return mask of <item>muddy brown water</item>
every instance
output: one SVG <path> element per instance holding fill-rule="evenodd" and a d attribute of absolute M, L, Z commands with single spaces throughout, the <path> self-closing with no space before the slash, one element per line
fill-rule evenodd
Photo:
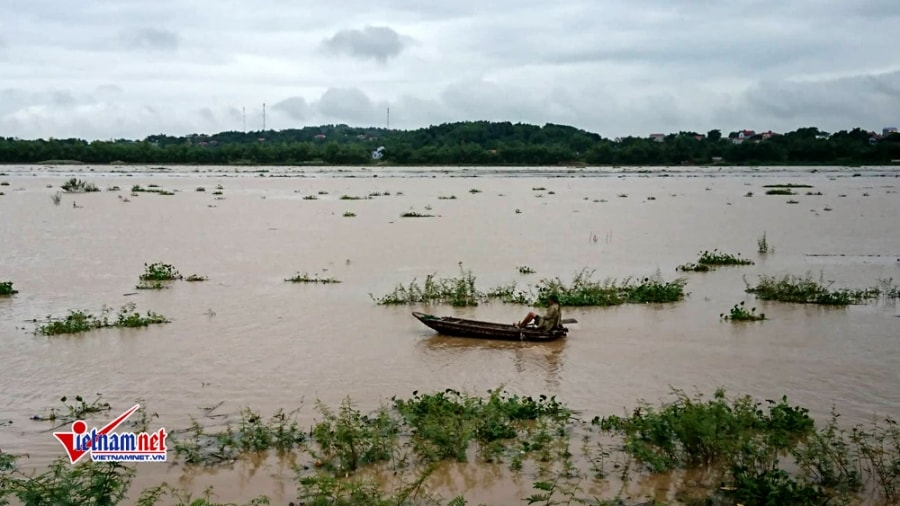
<path fill-rule="evenodd" d="M 57 406 L 61 396 L 94 398 L 97 392 L 119 412 L 139 399 L 160 417 L 150 425 L 183 430 L 203 407 L 225 401 L 217 412 L 234 416 L 247 405 L 267 416 L 279 408 L 295 409 L 304 425 L 314 421 L 316 399 L 336 407 L 348 395 L 364 411 L 399 395 L 449 388 L 478 393 L 501 386 L 514 393 L 555 395 L 586 416 L 620 414 L 641 400 L 670 400 L 670 387 L 710 393 L 717 387 L 763 399 L 787 396 L 822 420 L 834 406 L 847 424 L 885 416 L 900 417 L 900 321 L 897 303 L 883 300 L 846 309 L 759 302 L 743 290 L 761 274 L 814 274 L 843 287 L 864 288 L 889 278 L 900 284 L 900 171 L 893 167 L 827 168 L 596 170 L 514 169 L 349 169 L 138 167 L 3 166 L 0 202 L 0 280 L 13 280 L 20 294 L 0 301 L 0 419 L 13 422 L 0 428 L 0 449 L 30 455 L 22 467 L 40 468 L 62 454 L 48 423 L 28 420 Z M 430 273 L 455 277 L 461 264 L 475 274 L 482 289 L 513 281 L 525 286 L 547 276 L 570 279 L 583 268 L 594 269 L 593 279 L 653 276 L 686 277 L 688 296 L 682 303 L 601 308 L 564 308 L 564 317 L 578 318 L 566 339 L 551 343 L 508 343 L 440 337 L 410 316 L 412 310 L 512 323 L 530 308 L 494 303 L 468 308 L 375 305 L 372 298 Z M 168 481 L 198 492 L 213 484 L 220 499 L 244 500 L 263 493 L 283 502 L 295 494 L 290 465 L 273 458 L 256 463 L 249 459 L 216 470 L 141 463 L 135 488 Z M 171 324 L 133 330 L 107 329 L 76 336 L 35 337 L 31 319 L 129 303 L 170 316 Z M 514 502 L 526 495 L 533 480 L 496 469 L 447 466 L 435 479 L 448 494 L 462 493 L 471 501 Z M 172 263 L 183 273 L 209 276 L 203 283 L 180 282 L 165 291 L 134 290 L 145 261 Z M 676 273 L 675 267 L 712 248 L 752 258 L 755 266 L 722 268 L 710 273 Z M 57 207 L 50 198 L 70 174 L 122 190 L 64 196 Z M 763 323 L 735 324 L 720 321 L 719 315 L 743 300 L 771 318 Z M 337 277 L 340 285 L 287 284 L 283 279 L 299 272 Z M 810 183 L 795 196 L 766 196 L 763 184 Z M 134 184 L 156 184 L 176 195 L 129 194 Z M 755 241 L 764 231 L 775 253 L 758 256 Z M 365 200 L 339 200 L 341 194 L 364 196 L 373 192 L 391 193 Z M 399 218 L 408 209 L 439 216 L 420 219 Z M 518 274 L 521 264 L 535 268 L 537 274 Z M 222 199 L 211 194 L 221 183 Z M 302 197 L 324 191 L 315 201 Z"/>

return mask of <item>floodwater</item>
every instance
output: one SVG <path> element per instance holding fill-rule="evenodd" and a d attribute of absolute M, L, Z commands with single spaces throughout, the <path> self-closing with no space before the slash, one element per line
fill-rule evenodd
<path fill-rule="evenodd" d="M 640 401 L 669 400 L 671 387 L 708 393 L 721 386 L 733 395 L 790 399 L 823 420 L 834 406 L 847 424 L 900 414 L 900 307 L 888 300 L 838 309 L 757 301 L 743 289 L 761 274 L 812 274 L 834 282 L 836 287 L 865 288 L 889 278 L 900 283 L 900 171 L 896 167 L 726 169 L 401 169 L 261 168 L 0 166 L 0 242 L 0 281 L 13 280 L 20 294 L 0 300 L 0 423 L 0 449 L 30 455 L 21 465 L 39 468 L 62 454 L 49 423 L 28 420 L 59 406 L 60 396 L 103 397 L 117 414 L 140 399 L 170 432 L 188 427 L 202 407 L 224 402 L 217 412 L 235 415 L 247 405 L 267 416 L 279 408 L 296 409 L 304 425 L 314 421 L 316 399 L 335 407 L 348 395 L 363 410 L 373 409 L 393 396 L 449 388 L 478 393 L 501 386 L 514 393 L 555 395 L 585 416 L 620 414 Z M 371 299 L 428 274 L 458 276 L 461 265 L 475 274 L 480 288 L 516 281 L 523 286 L 549 276 L 568 280 L 585 267 L 598 279 L 653 276 L 686 277 L 688 298 L 676 304 L 563 309 L 565 318 L 578 318 L 566 339 L 550 343 L 504 343 L 437 336 L 410 316 L 412 310 L 512 323 L 530 308 L 491 302 L 474 308 L 379 306 Z M 219 499 L 241 501 L 264 493 L 283 503 L 295 496 L 290 466 L 270 459 L 258 465 L 248 460 L 213 470 L 141 463 L 135 488 L 166 481 L 198 492 L 213 484 Z M 106 329 L 76 336 L 36 337 L 32 320 L 76 309 L 94 310 L 129 303 L 167 315 L 173 323 L 132 330 Z M 514 502 L 528 494 L 531 480 L 450 470 L 440 477 L 448 494 L 462 493 L 471 501 Z M 167 290 L 135 290 L 145 262 L 171 262 L 183 274 L 207 275 L 206 283 L 179 282 Z M 755 266 L 722 268 L 710 273 L 676 273 L 676 265 L 696 260 L 701 250 L 714 248 L 754 259 Z M 123 190 L 64 196 L 57 207 L 50 198 L 71 174 L 105 188 L 118 184 Z M 718 316 L 741 300 L 767 314 L 769 321 L 746 324 L 723 323 Z M 288 284 L 283 279 L 299 272 L 337 277 L 339 285 Z M 764 195 L 763 184 L 811 184 L 792 197 Z M 129 194 L 134 184 L 156 184 L 176 195 Z M 758 256 L 756 240 L 764 231 L 775 253 Z M 439 216 L 425 219 L 399 218 L 407 209 Z M 390 192 L 367 200 L 339 200 L 340 195 L 363 195 Z M 533 267 L 538 273 L 522 276 L 516 267 Z"/>

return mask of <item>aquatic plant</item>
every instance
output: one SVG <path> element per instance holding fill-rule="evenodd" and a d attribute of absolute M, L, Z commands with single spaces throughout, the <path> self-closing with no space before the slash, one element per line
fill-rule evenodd
<path fill-rule="evenodd" d="M 620 282 L 613 279 L 608 279 L 602 282 L 591 279 L 595 271 L 584 269 L 575 276 L 570 284 L 566 284 L 558 278 L 541 280 L 536 286 L 537 292 L 534 302 L 538 304 L 547 304 L 549 295 L 555 294 L 562 306 L 609 306 L 627 303 L 664 303 L 680 301 L 684 296 L 685 280 L 664 281 L 657 276 L 636 279 L 629 277 Z"/>
<path fill-rule="evenodd" d="M 796 193 L 789 189 L 785 188 L 777 188 L 771 189 L 765 192 L 766 195 L 796 195 Z"/>
<path fill-rule="evenodd" d="M 311 430 L 314 446 L 309 452 L 316 460 L 316 465 L 330 471 L 336 475 L 343 475 L 367 464 L 390 460 L 400 431 L 399 423 L 392 417 L 384 406 L 371 416 L 363 414 L 353 406 L 349 398 L 343 401 L 336 414 L 322 402 L 317 402 L 317 408 L 323 419 L 315 424 Z"/>
<path fill-rule="evenodd" d="M 206 192 L 206 188 L 202 186 L 199 186 L 195 188 L 196 193 L 197 192 Z"/>
<path fill-rule="evenodd" d="M 736 255 L 720 252 L 716 249 L 713 250 L 701 252 L 698 263 L 713 266 L 746 265 L 752 265 L 755 263 L 752 260 L 740 258 L 740 252 Z"/>
<path fill-rule="evenodd" d="M 546 191 L 546 187 L 533 187 L 532 190 L 535 191 Z"/>
<path fill-rule="evenodd" d="M 144 273 L 140 275 L 139 279 L 143 281 L 166 281 L 182 279 L 182 275 L 177 271 L 173 265 L 160 262 L 155 262 L 150 264 L 144 263 L 145 268 Z"/>
<path fill-rule="evenodd" d="M 765 230 L 763 235 L 757 239 L 758 250 L 757 250 L 759 254 L 766 254 L 770 252 L 774 252 L 774 249 L 770 249 L 770 247 L 767 241 L 767 236 Z"/>
<path fill-rule="evenodd" d="M 689 272 L 707 272 L 712 270 L 713 268 L 710 264 L 696 263 L 686 263 L 676 267 L 676 271 Z"/>
<path fill-rule="evenodd" d="M 424 213 L 420 213 L 413 211 L 407 211 L 400 214 L 400 218 L 426 218 L 435 217 L 435 215 L 431 214 Z"/>
<path fill-rule="evenodd" d="M 168 319 L 163 315 L 149 311 L 144 316 L 135 311 L 136 303 L 129 303 L 122 306 L 116 314 L 115 319 L 110 319 L 112 308 L 105 306 L 98 316 L 81 310 L 70 310 L 65 317 L 58 319 L 48 316 L 45 322 L 34 321 L 37 325 L 35 333 L 50 336 L 55 335 L 80 333 L 95 329 L 116 327 L 121 328 L 128 328 L 143 327 L 155 324 L 169 323 Z"/>
<path fill-rule="evenodd" d="M 10 296 L 15 294 L 19 292 L 13 288 L 14 283 L 11 281 L 4 281 L 0 283 L 0 296 Z"/>
<path fill-rule="evenodd" d="M 482 190 L 480 190 L 476 188 L 473 188 L 469 190 L 469 193 L 474 194 L 481 193 Z"/>
<path fill-rule="evenodd" d="M 340 197 L 340 200 L 361 200 L 368 199 L 368 197 L 362 197 L 349 195 L 345 194 Z"/>
<path fill-rule="evenodd" d="M 303 200 L 317 200 L 318 198 L 318 196 L 313 194 L 311 194 L 303 197 Z"/>
<path fill-rule="evenodd" d="M 524 266 L 519 266 L 517 267 L 517 271 L 521 274 L 533 274 L 537 272 L 532 268 L 526 265 L 522 265 Z"/>
<path fill-rule="evenodd" d="M 813 185 L 803 184 L 796 184 L 789 183 L 785 184 L 777 184 L 763 185 L 764 188 L 813 188 Z"/>
<path fill-rule="evenodd" d="M 752 293 L 761 300 L 829 305 L 842 305 L 859 304 L 878 297 L 880 293 L 879 289 L 875 287 L 861 290 L 845 289 L 830 289 L 833 282 L 825 283 L 822 277 L 817 281 L 808 273 L 805 277 L 789 275 L 780 278 L 773 276 L 761 275 L 756 286 L 750 286 L 745 279 L 746 292 Z"/>
<path fill-rule="evenodd" d="M 99 192 L 100 191 L 98 187 L 92 183 L 75 178 L 71 178 L 63 183 L 60 188 L 65 192 L 70 193 L 95 192 Z"/>
<path fill-rule="evenodd" d="M 61 420 L 63 423 L 80 419 L 83 419 L 86 415 L 109 411 L 111 407 L 109 403 L 101 400 L 103 394 L 97 393 L 97 398 L 88 404 L 81 395 L 76 395 L 73 402 L 69 402 L 67 396 L 60 397 L 60 401 L 63 405 L 64 409 L 50 408 L 48 415 L 44 416 L 35 415 L 31 417 L 31 420 L 38 421 L 54 421 Z"/>
<path fill-rule="evenodd" d="M 185 281 L 190 282 L 198 282 L 207 281 L 208 277 L 204 275 L 192 274 L 185 278 Z"/>
<path fill-rule="evenodd" d="M 290 278 L 286 278 L 285 281 L 289 282 L 298 283 L 304 283 L 333 284 L 340 283 L 340 281 L 332 277 L 320 278 L 317 273 L 311 277 L 305 272 L 301 274 L 299 273 Z"/>
<path fill-rule="evenodd" d="M 727 321 L 756 321 L 765 320 L 766 318 L 764 313 L 757 314 L 755 306 L 748 312 L 745 307 L 745 302 L 742 301 L 738 304 L 736 304 L 730 309 L 729 314 L 720 314 L 720 318 Z"/>
<path fill-rule="evenodd" d="M 454 195 L 446 196 L 441 195 L 443 196 L 438 196 L 438 199 L 443 200 L 455 200 L 458 198 Z"/>
<path fill-rule="evenodd" d="M 140 281 L 135 287 L 136 289 L 143 290 L 157 290 L 168 289 L 170 284 L 162 281 Z"/>
<path fill-rule="evenodd" d="M 486 299 L 485 295 L 475 288 L 475 275 L 470 271 L 463 270 L 461 266 L 461 275 L 457 278 L 437 278 L 435 273 L 427 275 L 421 287 L 415 278 L 406 286 L 397 284 L 392 292 L 379 298 L 369 295 L 377 304 L 383 305 L 448 303 L 454 306 L 474 306 Z"/>
<path fill-rule="evenodd" d="M 345 211 L 342 216 L 346 218 L 351 217 L 356 217 L 356 213 L 349 211 Z"/>

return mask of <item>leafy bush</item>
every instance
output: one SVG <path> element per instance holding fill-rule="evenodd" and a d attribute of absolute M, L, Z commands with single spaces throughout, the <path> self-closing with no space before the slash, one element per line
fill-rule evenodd
<path fill-rule="evenodd" d="M 877 288 L 872 288 L 860 290 L 842 289 L 831 290 L 831 283 L 826 285 L 821 279 L 817 281 L 808 273 L 805 277 L 787 275 L 781 278 L 773 276 L 761 276 L 757 285 L 752 287 L 747 285 L 746 292 L 755 294 L 759 299 L 783 302 L 806 303 L 828 305 L 846 305 L 862 303 L 879 296 L 881 291 Z"/>
<path fill-rule="evenodd" d="M 15 294 L 19 292 L 13 288 L 13 281 L 4 281 L 0 283 L 0 296 L 9 296 Z"/>

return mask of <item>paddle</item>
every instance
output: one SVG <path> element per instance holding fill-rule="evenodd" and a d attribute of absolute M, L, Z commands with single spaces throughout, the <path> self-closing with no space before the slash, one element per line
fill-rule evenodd
<path fill-rule="evenodd" d="M 569 318 L 567 319 L 561 319 L 560 322 L 562 324 L 576 324 L 579 322 L 575 319 Z"/>

